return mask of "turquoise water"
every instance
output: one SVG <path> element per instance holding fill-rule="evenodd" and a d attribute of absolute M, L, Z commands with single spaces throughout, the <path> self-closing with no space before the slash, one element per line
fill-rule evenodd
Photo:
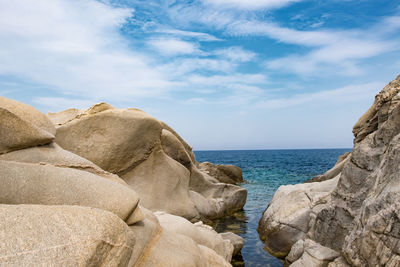
<path fill-rule="evenodd" d="M 335 165 L 338 157 L 346 152 L 350 151 L 350 149 L 311 149 L 309 150 L 260 150 L 238 151 L 195 151 L 196 159 L 200 162 L 207 161 L 217 164 L 233 164 L 242 168 L 244 179 L 248 181 L 241 185 L 248 190 L 248 195 L 246 204 L 243 212 L 239 212 L 227 218 L 217 221 L 214 226 L 219 231 L 231 231 L 236 233 L 243 237 L 246 243 L 242 251 L 242 258 L 235 259 L 233 266 L 240 266 L 254 267 L 263 266 L 282 266 L 282 262 L 270 255 L 263 249 L 264 245 L 259 239 L 257 231 L 258 222 L 264 210 L 267 206 L 277 188 L 281 185 L 300 183 L 315 176 L 323 173 Z"/>

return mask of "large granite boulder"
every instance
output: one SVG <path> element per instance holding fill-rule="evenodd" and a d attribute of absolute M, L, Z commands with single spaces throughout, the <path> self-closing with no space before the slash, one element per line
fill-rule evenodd
<path fill-rule="evenodd" d="M 0 203 L 5 204 L 27 204 L 50 205 L 76 205 L 97 208 L 107 210 L 114 213 L 129 224 L 142 220 L 143 216 L 137 207 L 139 200 L 139 196 L 133 190 L 128 187 L 93 174 L 88 172 L 69 168 L 58 167 L 46 164 L 40 164 L 24 163 L 0 160 Z"/>
<path fill-rule="evenodd" d="M 164 123 L 137 109 L 116 109 L 106 103 L 100 103 L 86 110 L 68 110 L 58 113 L 48 114 L 57 128 L 56 141 L 61 147 L 91 161 L 106 171 L 116 174 L 120 177 L 139 194 L 143 206 L 154 211 L 158 210 L 184 217 L 192 221 L 217 218 L 241 209 L 244 206 L 247 194 L 246 190 L 235 185 L 223 183 L 215 177 L 211 176 L 199 168 L 191 148 L 174 130 Z M 239 176 L 240 170 L 234 167 L 217 167 L 224 170 L 225 176 Z"/>
<path fill-rule="evenodd" d="M 400 225 L 399 213 L 400 189 L 400 166 L 400 75 L 396 79 L 383 88 L 381 92 L 377 95 L 372 106 L 360 119 L 354 127 L 353 131 L 355 138 L 352 152 L 342 165 L 339 173 L 335 169 L 334 174 L 338 173 L 338 181 L 325 204 L 314 206 L 308 219 L 304 219 L 303 214 L 292 213 L 292 220 L 308 221 L 307 231 L 282 246 L 277 243 L 271 246 L 269 240 L 276 234 L 271 232 L 263 236 L 269 249 L 282 252 L 279 256 L 283 257 L 287 254 L 288 248 L 297 239 L 310 239 L 322 246 L 335 250 L 341 255 L 328 264 L 331 266 L 396 266 L 400 265 L 399 249 L 397 245 L 400 241 L 399 229 Z M 292 202 L 281 201 L 280 210 L 274 212 L 266 210 L 264 214 L 267 218 L 263 218 L 259 226 L 261 234 L 266 229 L 273 228 L 274 214 L 284 214 L 283 210 L 288 209 Z M 327 177 L 332 176 L 329 172 L 323 176 Z"/>
<path fill-rule="evenodd" d="M 194 240 L 198 244 L 210 248 L 229 262 L 231 261 L 232 255 L 234 251 L 234 246 L 230 240 L 226 240 L 219 234 L 215 231 L 211 227 L 200 222 L 193 224 L 184 218 L 182 217 L 169 214 L 162 212 L 155 212 L 155 214 L 163 228 L 172 232 L 181 234 L 189 237 Z"/>
<path fill-rule="evenodd" d="M 51 142 L 55 137 L 55 129 L 50 120 L 42 113 L 30 106 L 10 99 L 6 98 L 0 96 L 0 154 L 6 153 L 11 151 L 33 146 L 46 144 Z"/>
<path fill-rule="evenodd" d="M 327 181 L 293 185 L 288 185 L 279 187 L 265 212 L 259 222 L 258 231 L 260 238 L 265 242 L 267 250 L 273 255 L 280 258 L 284 257 L 288 254 L 292 247 L 297 241 L 306 237 L 309 230 L 309 225 L 315 212 L 329 201 L 332 193 L 338 182 L 339 177 Z"/>
<path fill-rule="evenodd" d="M 204 162 L 199 164 L 199 169 L 213 177 L 214 177 L 219 181 L 223 183 L 234 184 L 236 184 L 244 182 L 242 174 L 242 171 L 240 167 L 233 165 L 226 165 L 218 164 L 216 165 L 209 162 Z"/>
<path fill-rule="evenodd" d="M 21 142 L 16 145 L 3 150 L 0 154 L 0 212 L 4 217 L 0 224 L 0 236 L 4 242 L 0 246 L 0 265 L 17 266 L 155 266 L 228 266 L 233 252 L 233 243 L 201 223 L 193 224 L 184 218 L 160 212 L 155 216 L 153 212 L 139 205 L 139 195 L 133 190 L 129 179 L 123 180 L 117 175 L 104 170 L 89 160 L 64 149 L 54 142 L 54 128 L 46 116 L 24 104 L 1 98 L 0 107 L 14 114 L 28 126 L 49 133 L 52 137 L 45 142 Z M 160 182 L 152 172 L 155 166 L 161 167 L 157 174 L 170 170 L 163 176 L 178 187 L 185 182 L 184 189 L 189 187 L 190 172 L 182 164 L 185 160 L 194 166 L 194 156 L 189 147 L 182 139 L 169 137 L 163 138 L 180 142 L 174 145 L 167 142 L 162 146 L 171 154 L 175 153 L 176 161 L 165 154 L 158 140 L 148 156 L 149 161 L 137 157 L 141 163 L 151 162 L 152 164 L 138 164 L 137 173 L 146 177 L 153 177 L 154 187 L 162 191 L 169 187 L 158 187 Z M 70 115 L 83 116 L 93 114 L 112 108 L 102 103 L 93 107 L 84 114 L 80 111 L 70 110 L 62 114 L 59 121 L 71 120 Z M 6 127 L 2 128 L 1 136 L 6 138 L 23 130 L 12 126 L 15 121 L 8 118 L 4 120 Z M 168 191 L 162 195 L 150 195 L 159 201 L 168 203 L 170 196 Z M 137 152 L 146 150 L 146 146 L 134 146 Z M 173 130 L 160 123 L 171 135 L 176 135 Z M 126 166 L 115 162 L 110 164 L 118 168 Z M 172 172 L 181 169 L 182 177 Z M 124 149 L 118 146 L 116 151 L 123 153 Z M 189 195 L 188 191 L 181 190 L 184 196 Z M 181 151 L 173 150 L 180 144 Z M 143 202 L 152 202 L 151 198 Z M 180 201 L 189 199 L 184 199 L 181 195 Z M 170 179 L 177 176 L 177 180 Z"/>
<path fill-rule="evenodd" d="M 135 235 L 124 222 L 113 213 L 98 209 L 77 206 L 21 205 L 0 205 L 1 218 L 0 223 L 0 266 L 128 266 L 135 243 Z"/>
<path fill-rule="evenodd" d="M 228 262 L 232 256 L 233 246 L 230 242 L 224 242 L 220 234 L 218 234 L 213 230 L 199 223 L 193 224 L 181 217 L 161 212 L 153 213 L 145 208 L 141 208 L 145 216 L 144 220 L 129 226 L 136 236 L 136 242 L 129 266 L 206 266 L 231 266 Z"/>

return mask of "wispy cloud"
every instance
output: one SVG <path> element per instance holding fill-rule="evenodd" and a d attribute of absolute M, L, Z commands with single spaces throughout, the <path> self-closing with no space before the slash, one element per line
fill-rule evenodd
<path fill-rule="evenodd" d="M 336 73 L 347 75 L 356 75 L 362 73 L 362 69 L 358 66 L 357 61 L 390 52 L 400 50 L 400 39 L 389 35 L 391 33 L 398 31 L 400 24 L 400 17 L 395 16 L 386 18 L 382 21 L 368 29 L 360 30 L 327 30 L 303 31 L 282 27 L 272 23 L 256 21 L 240 22 L 233 24 L 229 27 L 229 33 L 236 35 L 260 35 L 267 36 L 280 42 L 302 46 L 309 48 L 309 52 L 302 54 L 292 54 L 273 60 L 266 62 L 267 67 L 274 70 L 282 70 L 295 73 L 299 75 L 318 75 L 325 74 L 325 69 L 329 72 L 336 68 Z M 382 28 L 384 31 L 377 31 Z"/>
<path fill-rule="evenodd" d="M 220 7 L 225 8 L 237 8 L 250 10 L 261 9 L 271 9 L 278 8 L 289 5 L 290 4 L 302 1 L 304 0 L 254 0 L 250 1 L 236 0 L 203 0 L 203 2 L 209 4 Z"/>
<path fill-rule="evenodd" d="M 234 61 L 236 61 L 245 62 L 250 61 L 256 57 L 256 53 L 244 49 L 240 47 L 228 47 L 230 48 L 219 49 L 214 51 L 213 53 L 218 56 Z"/>
<path fill-rule="evenodd" d="M 173 38 L 153 38 L 148 41 L 147 44 L 156 50 L 163 55 L 167 56 L 184 55 L 189 54 L 193 54 L 195 53 L 200 54 L 201 52 L 196 43 L 181 40 Z"/>
<path fill-rule="evenodd" d="M 209 34 L 200 32 L 187 31 L 175 29 L 157 28 L 159 29 L 154 30 L 155 33 L 161 33 L 171 35 L 177 37 L 183 37 L 196 39 L 200 41 L 208 42 L 215 41 L 222 41 L 222 39 L 221 39 Z"/>
<path fill-rule="evenodd" d="M 376 82 L 361 84 L 352 85 L 330 90 L 328 90 L 311 93 L 296 94 L 289 97 L 281 98 L 276 98 L 260 101 L 254 106 L 258 108 L 275 109 L 279 109 L 291 107 L 299 105 L 303 105 L 312 103 L 317 104 L 328 102 L 356 102 L 361 100 L 359 99 L 373 99 L 373 96 L 378 93 L 380 88 L 384 85 L 384 83 Z"/>
<path fill-rule="evenodd" d="M 56 0 L 52 1 L 39 0 L 33 2 L 28 0 L 14 1 L 0 0 L 0 75 L 10 75 L 18 77 L 24 77 L 40 84 L 45 84 L 65 93 L 81 96 L 83 90 L 87 96 L 95 96 L 104 98 L 145 96 L 158 95 L 173 85 L 162 73 L 157 71 L 150 65 L 151 60 L 144 54 L 134 52 L 129 49 L 126 41 L 120 34 L 119 29 L 132 14 L 132 10 L 127 8 L 115 8 L 93 0 L 79 1 Z"/>

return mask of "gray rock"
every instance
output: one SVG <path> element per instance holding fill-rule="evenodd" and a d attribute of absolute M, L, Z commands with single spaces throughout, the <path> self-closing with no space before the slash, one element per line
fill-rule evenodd
<path fill-rule="evenodd" d="M 234 247 L 233 255 L 235 255 L 239 253 L 243 247 L 245 242 L 243 238 L 231 232 L 226 232 L 220 234 L 224 240 L 229 240 Z"/>
<path fill-rule="evenodd" d="M 303 253 L 300 258 L 299 258 L 290 265 L 292 267 L 300 266 L 315 267 L 327 267 L 328 263 L 334 260 L 340 256 L 338 252 L 331 249 L 323 246 L 309 239 L 306 239 L 303 244 L 298 244 L 303 246 Z M 293 253 L 300 253 L 301 249 L 294 248 L 299 251 Z"/>
<path fill-rule="evenodd" d="M 324 252 L 324 262 L 330 266 L 400 266 L 400 252 L 398 244 L 400 243 L 400 205 L 400 164 L 400 76 L 386 86 L 377 96 L 372 106 L 360 119 L 352 129 L 355 137 L 353 151 L 347 159 L 340 161 L 341 169 L 337 185 L 324 203 L 320 203 L 312 207 L 309 213 L 308 228 L 302 235 L 297 235 L 289 243 L 285 235 L 281 235 L 274 245 L 282 252 L 287 251 L 287 245 L 305 237 L 311 239 L 323 246 L 339 252 L 342 256 L 334 260 L 327 258 Z M 265 229 L 278 229 L 279 223 L 291 221 L 308 221 L 304 217 L 304 213 L 294 212 L 291 217 L 285 214 L 285 210 L 290 209 L 289 205 L 301 205 L 288 201 L 281 201 L 281 205 L 275 205 L 274 200 L 280 195 L 282 190 L 278 190 L 275 195 L 260 224 Z M 317 255 L 323 250 L 318 247 L 314 249 L 305 251 L 300 259 L 294 263 L 298 264 L 309 264 L 313 266 L 322 258 Z M 270 235 L 266 241 L 268 247 L 273 246 L 268 243 Z M 333 168 L 324 175 L 329 176 Z M 286 245 L 281 247 L 280 242 Z"/>

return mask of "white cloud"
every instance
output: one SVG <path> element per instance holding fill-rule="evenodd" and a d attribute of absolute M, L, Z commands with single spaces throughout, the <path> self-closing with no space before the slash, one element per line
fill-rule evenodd
<path fill-rule="evenodd" d="M 169 63 L 158 66 L 158 69 L 162 70 L 163 72 L 168 73 L 170 77 L 175 77 L 178 79 L 182 79 L 182 76 L 195 71 L 205 71 L 203 70 L 214 72 L 230 73 L 235 72 L 238 63 L 223 59 L 203 58 L 191 57 L 193 58 L 180 58 L 176 59 Z"/>
<path fill-rule="evenodd" d="M 283 7 L 293 3 L 299 2 L 304 0 L 253 0 L 249 1 L 239 0 L 203 0 L 205 3 L 225 8 L 237 8 L 250 10 L 261 9 L 271 9 Z"/>
<path fill-rule="evenodd" d="M 267 79 L 265 75 L 259 74 L 237 74 L 233 75 L 220 75 L 208 76 L 192 75 L 188 77 L 188 81 L 194 84 L 200 85 L 215 86 L 223 86 L 235 84 L 263 84 L 267 83 Z"/>
<path fill-rule="evenodd" d="M 252 60 L 256 57 L 256 53 L 246 50 L 240 47 L 230 47 L 228 48 L 220 49 L 213 52 L 216 55 L 234 61 L 243 62 L 247 62 Z"/>
<path fill-rule="evenodd" d="M 303 54 L 292 54 L 267 62 L 266 66 L 271 69 L 276 70 L 282 70 L 295 73 L 299 75 L 319 75 L 333 72 L 348 75 L 357 75 L 363 72 L 362 68 L 358 66 L 358 61 L 369 58 L 389 52 L 399 50 L 400 40 L 392 37 L 390 34 L 396 31 L 400 28 L 400 17 L 395 16 L 386 18 L 381 22 L 373 26 L 369 29 L 359 30 L 343 30 L 339 31 L 327 30 L 303 31 L 282 27 L 272 23 L 256 21 L 238 22 L 229 26 L 229 33 L 236 35 L 258 35 L 267 36 L 280 42 L 307 47 L 310 51 Z M 376 30 L 381 28 L 385 30 L 382 31 Z"/>
<path fill-rule="evenodd" d="M 206 33 L 198 32 L 186 31 L 174 29 L 158 29 L 154 32 L 160 33 L 171 34 L 169 35 L 180 37 L 186 37 L 196 39 L 200 41 L 210 42 L 213 41 L 221 41 L 223 40 L 212 35 Z"/>
<path fill-rule="evenodd" d="M 69 94 L 101 97 L 102 98 L 121 98 L 143 96 L 160 95 L 174 86 L 161 72 L 154 69 L 149 58 L 144 55 L 129 50 L 125 39 L 120 35 L 119 30 L 121 26 L 132 14 L 132 10 L 124 8 L 115 8 L 93 0 L 78 1 L 58 0 L 26 0 L 14 1 L 0 0 L 0 75 L 9 75 L 30 80 L 39 84 L 43 84 Z"/>
<path fill-rule="evenodd" d="M 147 44 L 155 49 L 161 54 L 167 56 L 183 55 L 192 54 L 200 54 L 202 53 L 197 44 L 173 38 L 158 38 L 156 39 L 152 39 L 147 42 Z"/>
<path fill-rule="evenodd" d="M 330 90 L 311 93 L 297 94 L 289 97 L 283 98 L 278 98 L 260 101 L 253 106 L 258 108 L 275 109 L 287 108 L 299 105 L 303 105 L 312 103 L 319 104 L 326 102 L 356 102 L 362 99 L 367 100 L 372 99 L 379 92 L 377 88 L 381 88 L 384 84 L 379 82 L 371 82 L 371 83 L 352 85 Z"/>
<path fill-rule="evenodd" d="M 316 31 L 301 31 L 283 27 L 278 26 L 274 23 L 258 21 L 240 21 L 230 25 L 228 28 L 228 32 L 233 35 L 245 35 L 243 36 L 254 35 L 267 36 L 273 39 L 277 40 L 281 42 L 312 47 L 324 45 L 328 45 L 334 42 L 340 41 L 343 35 L 344 36 L 348 34 L 343 31 L 322 31 L 324 30 Z"/>

